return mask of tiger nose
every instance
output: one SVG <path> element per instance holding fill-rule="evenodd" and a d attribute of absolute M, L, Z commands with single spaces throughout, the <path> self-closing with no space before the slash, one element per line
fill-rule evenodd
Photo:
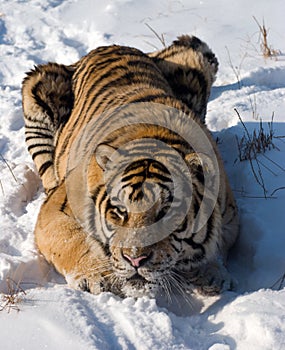
<path fill-rule="evenodd" d="M 132 257 L 126 254 L 123 254 L 123 256 L 131 265 L 135 267 L 139 267 L 141 264 L 141 263 L 146 261 L 149 257 L 145 255 L 144 255 L 137 257 Z"/>

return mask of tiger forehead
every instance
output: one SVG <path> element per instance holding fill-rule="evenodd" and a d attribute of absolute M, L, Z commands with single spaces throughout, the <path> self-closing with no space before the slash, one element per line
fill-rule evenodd
<path fill-rule="evenodd" d="M 125 168 L 124 173 L 123 171 L 123 176 L 128 175 L 131 173 L 146 172 L 144 173 L 151 172 L 158 173 L 160 172 L 164 174 L 171 175 L 167 168 L 160 162 L 152 159 L 141 159 L 143 160 L 138 160 L 133 162 Z"/>
<path fill-rule="evenodd" d="M 124 172 L 120 179 L 120 189 L 118 195 L 128 202 L 144 205 L 146 203 L 157 203 L 158 200 L 164 200 L 171 197 L 171 189 L 173 181 L 170 173 L 164 165 L 157 161 L 150 159 L 142 159 L 130 164 Z"/>

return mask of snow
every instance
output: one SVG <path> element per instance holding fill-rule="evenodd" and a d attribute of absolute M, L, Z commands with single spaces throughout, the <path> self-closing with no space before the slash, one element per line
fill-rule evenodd
<path fill-rule="evenodd" d="M 285 262 L 285 217 L 284 213 L 285 193 L 285 139 L 280 136 L 285 136 L 285 29 L 283 0 L 259 1 L 258 5 L 252 1 L 217 0 L 213 1 L 183 0 L 142 1 L 136 0 L 28 0 L 2 0 L 0 6 L 0 210 L 1 229 L 0 234 L 0 290 L 3 294 L 18 290 L 17 305 L 0 312 L 0 347 L 5 350 L 34 349 L 60 349 L 64 346 L 73 349 L 209 349 L 213 350 L 244 349 L 285 349 L 285 288 L 284 284 Z M 99 45 L 113 43 L 134 46 L 147 52 L 163 46 L 146 25 L 150 25 L 158 34 L 163 34 L 167 44 L 182 33 L 191 33 L 206 41 L 217 55 L 220 63 L 218 76 L 213 88 L 208 108 L 207 123 L 219 145 L 239 207 L 241 219 L 241 231 L 239 239 L 230 257 L 229 268 L 238 283 L 236 291 L 225 293 L 219 297 L 194 296 L 192 301 L 173 300 L 173 305 L 168 306 L 147 298 L 121 299 L 109 293 L 96 296 L 68 288 L 62 278 L 38 255 L 33 239 L 33 230 L 39 209 L 44 197 L 41 184 L 24 142 L 24 125 L 21 104 L 21 82 L 25 73 L 36 64 L 52 61 L 69 64 Z M 258 157 L 267 197 L 255 178 L 249 161 L 239 162 L 236 137 L 240 140 L 245 131 L 234 108 L 239 112 L 249 132 L 259 129 L 259 118 L 263 120 L 264 131 L 268 131 L 268 124 L 274 112 L 274 140 L 275 148 Z M 258 28 L 252 16 L 269 28 L 269 44 L 281 54 L 271 59 L 265 59 L 261 56 Z M 258 165 L 254 160 L 253 165 L 258 174 Z"/>

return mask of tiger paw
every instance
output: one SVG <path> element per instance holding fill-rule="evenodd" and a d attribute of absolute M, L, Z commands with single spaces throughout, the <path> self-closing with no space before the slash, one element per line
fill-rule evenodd
<path fill-rule="evenodd" d="M 76 277 L 69 275 L 70 276 L 65 276 L 65 278 L 68 284 L 71 288 L 88 292 L 92 294 L 98 294 L 102 292 L 106 291 L 104 280 L 100 278 L 97 277 L 99 276 L 86 276 L 88 275 L 76 276 Z"/>
<path fill-rule="evenodd" d="M 214 296 L 222 293 L 223 292 L 233 290 L 235 289 L 235 282 L 230 276 L 227 278 L 217 278 L 215 277 L 206 283 L 198 287 L 197 290 L 200 294 L 208 296 Z"/>
<path fill-rule="evenodd" d="M 199 293 L 203 295 L 212 296 L 217 295 L 225 291 L 230 290 L 234 290 L 237 284 L 237 283 L 231 276 L 224 265 L 220 262 L 212 262 L 202 266 L 195 271 L 195 277 L 191 277 L 191 281 Z"/>

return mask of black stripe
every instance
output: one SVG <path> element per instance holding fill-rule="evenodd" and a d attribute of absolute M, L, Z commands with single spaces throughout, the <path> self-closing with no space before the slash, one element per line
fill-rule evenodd
<path fill-rule="evenodd" d="M 135 91 L 135 96 L 129 95 L 126 101 L 119 101 L 114 98 L 110 99 L 106 105 L 105 106 L 106 109 L 111 107 L 113 101 L 115 101 L 115 106 L 121 106 L 119 105 L 124 104 L 127 102 L 128 104 L 132 103 L 145 102 L 149 102 L 154 101 L 158 99 L 169 97 L 169 96 L 166 92 L 164 93 L 159 93 L 155 94 L 151 93 L 147 93 L 143 96 L 138 96 L 137 97 L 138 93 L 137 91 Z M 99 98 L 99 95 L 103 93 L 102 92 L 103 90 L 108 88 L 110 87 L 114 87 L 113 83 L 112 82 L 108 84 L 101 88 L 102 91 L 100 91 L 94 96 L 90 104 L 89 103 L 89 108 L 86 112 L 94 115 L 96 110 L 98 110 L 97 108 L 97 104 L 96 102 L 95 108 L 91 110 L 92 106 L 97 98 Z M 139 92 L 140 95 L 144 92 L 142 86 Z M 148 86 L 147 89 L 151 88 L 152 87 Z M 134 85 L 134 89 L 136 88 Z"/>
<path fill-rule="evenodd" d="M 176 248 L 174 244 L 172 243 L 170 243 L 171 247 L 177 252 L 175 253 L 180 253 L 181 251 L 181 246 L 180 249 Z"/>
<path fill-rule="evenodd" d="M 50 118 L 53 123 L 54 121 L 54 115 L 51 109 L 48 104 L 41 99 L 38 95 L 38 90 L 44 85 L 40 80 L 32 89 L 32 94 L 36 102 L 46 113 Z"/>
<path fill-rule="evenodd" d="M 105 202 L 104 213 L 104 215 L 102 216 L 101 214 L 101 218 L 103 217 L 103 221 L 105 218 L 105 224 L 109 232 L 112 232 L 112 226 L 108 220 L 106 218 L 107 213 L 112 207 L 111 203 L 109 198 L 106 198 L 104 195 L 104 202 L 103 199 L 100 203 L 100 207 L 104 205 Z M 105 235 L 104 235 L 107 240 L 109 240 L 109 238 Z"/>
<path fill-rule="evenodd" d="M 174 240 L 180 243 L 184 240 L 182 239 L 178 237 L 177 237 L 175 233 L 173 233 L 172 232 L 171 237 L 175 239 Z"/>
<path fill-rule="evenodd" d="M 212 214 L 208 220 L 207 223 L 207 227 L 206 236 L 203 241 L 202 244 L 206 244 L 211 238 L 213 236 L 214 222 L 214 214 Z"/>
<path fill-rule="evenodd" d="M 144 84 L 146 88 L 155 87 L 155 83 L 159 77 L 155 74 L 145 71 L 142 76 L 139 72 L 135 72 L 129 71 L 127 66 L 120 65 L 110 67 L 109 71 L 102 75 L 98 75 L 98 79 L 94 80 L 92 86 L 88 90 L 86 94 L 86 100 L 88 100 L 90 96 L 92 91 L 96 88 L 99 80 L 100 82 L 101 88 L 94 93 L 86 111 L 87 115 L 95 103 L 102 93 L 110 88 L 116 88 L 125 86 L 129 86 L 130 83 L 134 84 L 139 83 Z M 108 80 L 107 84 L 102 85 L 102 81 Z M 119 74 L 113 74 L 115 69 Z M 142 86 L 139 92 L 140 93 L 143 91 Z M 93 109 L 91 114 L 95 114 Z M 109 82 L 110 77 L 113 79 Z M 109 107 L 107 103 L 106 108 Z M 113 98 L 109 101 L 112 102 Z M 164 80 L 163 82 L 164 86 L 165 84 Z M 149 79 L 149 81 L 146 80 Z"/>
<path fill-rule="evenodd" d="M 47 150 L 43 150 L 36 152 L 32 154 L 32 158 L 33 160 L 38 156 L 44 154 L 52 154 L 52 152 Z"/>
<path fill-rule="evenodd" d="M 151 166 L 157 170 L 164 172 L 168 175 L 172 175 L 171 174 L 168 170 L 167 167 L 160 163 L 161 162 L 156 161 L 152 161 L 149 166 Z"/>
<path fill-rule="evenodd" d="M 190 260 L 195 263 L 196 263 L 204 259 L 205 257 L 205 251 L 204 247 L 201 246 L 201 248 L 202 248 L 200 252 L 195 252 L 191 258 Z"/>
<path fill-rule="evenodd" d="M 97 201 L 99 202 L 95 202 L 95 208 L 97 205 L 99 209 L 103 203 L 107 198 L 107 191 L 103 191 L 101 194 L 101 196 L 99 199 L 97 195 Z"/>
<path fill-rule="evenodd" d="M 77 124 L 80 120 L 80 118 L 77 118 L 73 124 L 66 133 L 64 140 L 62 144 L 61 149 L 58 155 L 57 154 L 56 163 L 56 168 L 57 168 L 60 162 L 61 158 L 65 153 L 67 149 L 67 146 L 70 140 L 71 135 L 74 133 L 74 130 Z"/>
<path fill-rule="evenodd" d="M 138 145 L 134 148 L 131 150 L 129 150 L 129 154 L 134 158 L 144 156 L 147 144 L 144 143 L 139 146 Z M 176 153 L 169 153 L 169 151 L 161 149 L 159 153 L 160 157 L 164 157 L 168 160 L 172 159 L 175 165 L 177 162 L 177 157 Z M 170 174 L 170 173 L 166 167 L 165 166 L 164 172 Z M 148 158 L 144 158 L 137 161 L 140 162 L 138 161 L 148 160 Z M 147 137 L 143 137 L 141 138 L 147 139 Z M 157 151 L 157 147 L 155 147 L 156 149 Z M 156 139 L 159 140 L 159 138 Z"/>
<path fill-rule="evenodd" d="M 52 138 L 53 136 L 53 132 L 49 129 L 45 129 L 44 127 L 42 131 L 40 130 L 43 128 L 36 128 L 38 127 L 32 126 L 30 127 L 26 127 L 27 129 L 31 129 L 35 128 L 37 130 L 31 131 L 33 130 L 25 130 L 25 135 L 31 134 L 33 135 L 37 135 L 37 136 L 45 138 L 46 137 Z M 46 131 L 48 132 L 43 132 Z M 40 131 L 38 131 L 39 129 Z"/>
<path fill-rule="evenodd" d="M 133 67 L 142 67 L 146 70 L 154 70 L 161 75 L 161 71 L 160 70 L 154 62 L 147 56 L 148 57 L 143 57 L 143 56 L 139 59 L 131 59 L 127 62 L 128 66 Z"/>
<path fill-rule="evenodd" d="M 129 102 L 136 103 L 143 102 L 147 102 L 156 101 L 154 100 L 168 97 L 170 96 L 166 93 L 162 93 L 158 94 L 147 94 L 144 96 L 138 97 L 134 99 L 133 99 Z"/>
<path fill-rule="evenodd" d="M 94 54 L 97 53 L 94 51 L 100 51 L 100 57 L 104 57 L 108 55 L 116 55 L 124 57 L 128 56 L 139 57 L 148 57 L 141 51 L 137 49 L 126 46 L 112 45 L 114 46 L 104 46 L 93 50 Z"/>
<path fill-rule="evenodd" d="M 53 162 L 51 161 L 47 161 L 41 165 L 38 171 L 39 175 L 42 177 L 48 168 L 52 166 L 53 164 Z"/>
<path fill-rule="evenodd" d="M 35 136 L 29 136 L 25 138 L 26 142 L 33 139 L 39 139 L 37 140 L 48 139 L 53 139 L 53 136 L 52 135 L 48 135 L 44 136 L 37 135 Z"/>
<path fill-rule="evenodd" d="M 111 89 L 108 90 L 103 92 L 102 92 L 101 96 L 98 96 L 98 98 L 96 102 L 96 105 L 92 112 L 93 115 L 95 115 L 100 108 L 101 107 L 105 104 L 104 108 L 105 110 L 107 105 L 110 109 L 110 107 L 112 104 L 112 102 L 114 102 L 116 107 L 119 107 L 120 103 L 123 102 L 122 100 L 118 101 L 117 99 L 113 99 L 114 97 L 114 91 Z M 99 100 L 100 97 L 100 102 Z M 128 97 L 127 95 L 126 97 Z"/>
<path fill-rule="evenodd" d="M 159 137 L 159 140 L 162 142 L 172 146 L 177 145 L 182 146 L 188 149 L 189 147 L 189 145 L 187 141 L 185 141 L 181 136 L 179 139 L 175 138 L 163 137 Z M 174 134 L 175 134 L 177 134 L 172 131 L 170 131 Z M 178 137 L 176 135 L 174 136 Z"/>
<path fill-rule="evenodd" d="M 105 77 L 106 79 L 112 72 L 112 70 L 109 70 L 108 72 L 103 75 L 99 76 L 99 78 L 92 84 L 91 88 L 89 88 L 84 99 L 87 100 L 83 103 L 81 108 L 77 115 L 81 116 L 84 114 L 84 115 L 88 115 L 92 118 L 94 114 L 90 109 L 92 108 L 95 103 L 96 97 L 98 93 L 99 92 L 95 93 L 95 94 L 90 102 L 88 100 L 89 96 L 91 92 L 96 86 L 96 82 L 99 81 L 101 82 L 101 79 Z M 59 163 L 60 159 L 65 152 L 65 150 L 67 146 L 71 135 L 73 131 L 77 126 L 80 122 L 81 127 L 84 122 L 84 118 L 82 117 L 81 118 L 77 118 L 74 123 L 71 131 L 70 129 L 65 138 L 61 151 L 58 156 L 58 161 Z M 113 82 L 112 81 L 102 87 L 99 91 L 106 89 L 108 86 L 112 86 Z M 86 120 L 87 124 L 90 120 Z M 85 112 L 83 113 L 84 108 Z M 77 98 L 74 99 L 77 100 Z M 117 76 L 116 79 L 118 78 Z M 86 108 L 87 105 L 87 110 Z"/>
<path fill-rule="evenodd" d="M 170 174 L 166 167 L 162 164 L 156 161 L 154 161 L 147 159 L 142 159 L 144 160 L 139 160 L 132 163 L 126 168 L 123 174 L 122 178 L 122 182 L 131 181 L 133 178 L 138 177 L 143 177 L 143 179 L 150 178 L 159 180 L 163 182 L 173 182 L 171 181 L 173 180 L 165 175 L 170 175 Z M 166 174 L 162 174 L 154 172 L 149 170 L 150 166 L 152 166 L 156 169 L 160 171 L 165 173 Z M 137 170 L 138 168 L 138 172 L 134 172 L 131 174 L 127 174 L 130 172 Z M 140 169 L 143 168 L 143 170 Z"/>
<path fill-rule="evenodd" d="M 144 196 L 144 194 L 142 190 L 140 191 L 134 190 L 134 188 L 132 192 L 129 196 L 129 200 L 132 202 L 137 202 L 142 200 Z M 137 192 L 136 194 L 134 193 Z"/>
<path fill-rule="evenodd" d="M 173 232 L 178 233 L 184 232 L 186 231 L 188 226 L 188 222 L 187 218 L 185 218 L 181 225 Z M 174 239 L 178 240 L 178 237 L 174 235 L 173 233 Z"/>
<path fill-rule="evenodd" d="M 169 194 L 168 198 L 167 199 L 172 203 L 174 198 L 172 194 L 173 187 L 172 185 L 170 189 L 166 184 L 162 183 L 158 183 L 158 184 L 162 189 L 166 190 Z"/>
<path fill-rule="evenodd" d="M 29 131 L 26 130 L 25 133 L 36 133 L 38 130 L 47 131 L 52 134 L 53 133 L 51 129 L 42 127 L 43 126 L 34 126 L 36 125 L 31 126 L 25 125 L 25 129 L 27 129 L 31 130 Z M 32 121 L 35 122 L 39 122 L 37 123 L 41 124 L 41 121 L 35 120 Z M 34 129 L 37 131 L 30 131 L 32 130 L 30 129 Z"/>
<path fill-rule="evenodd" d="M 85 95 L 84 98 L 87 102 L 89 99 L 91 94 L 98 84 L 102 85 L 102 84 L 104 80 L 108 80 L 108 84 L 104 84 L 99 91 L 100 92 L 96 92 L 95 97 L 93 94 L 92 97 L 92 104 L 96 100 L 96 96 L 101 94 L 99 93 L 107 88 L 106 87 L 114 86 L 118 86 L 118 79 L 122 78 L 113 73 L 115 72 L 113 71 L 118 70 L 127 71 L 127 67 L 120 65 L 115 66 L 117 65 L 110 67 L 109 67 L 108 71 L 106 71 L 103 75 L 101 71 L 96 72 L 96 70 L 90 72 L 90 76 L 94 72 L 98 74 L 93 74 L 96 78 L 92 80 L 92 84 L 89 88 L 89 89 L 85 91 Z M 86 83 L 82 84 L 82 88 L 85 88 Z M 109 78 L 114 78 L 110 82 Z M 76 95 L 76 99 L 77 101 L 77 97 Z M 80 95 L 79 98 L 81 97 Z"/>
<path fill-rule="evenodd" d="M 172 179 L 160 174 L 151 172 L 148 172 L 148 178 L 157 179 L 163 182 L 172 182 Z"/>
<path fill-rule="evenodd" d="M 67 204 L 67 197 L 66 195 L 62 204 L 61 203 L 60 211 L 63 212 L 64 212 L 65 209 Z"/>
<path fill-rule="evenodd" d="M 101 83 L 102 79 L 106 79 L 107 78 L 112 74 L 112 70 L 110 69 L 109 71 L 102 75 L 98 74 L 98 79 L 94 80 L 92 86 L 88 90 L 84 99 L 87 100 L 83 103 L 78 115 L 81 116 L 83 115 L 83 110 L 87 108 L 85 111 L 84 115 L 90 115 L 92 118 L 93 114 L 93 113 L 89 112 L 95 102 L 96 96 L 98 93 L 96 93 L 94 97 L 94 94 L 91 102 L 87 103 L 92 90 L 96 87 L 97 81 Z M 73 124 L 72 128 L 73 129 L 68 131 L 64 141 L 60 152 L 58 155 L 58 160 L 57 165 L 60 160 L 66 149 L 71 135 L 73 131 L 77 126 L 80 122 L 81 126 L 84 122 L 84 118 L 82 116 L 81 118 L 77 118 Z M 100 89 L 100 91 L 103 90 L 109 86 L 112 86 L 113 82 L 109 82 L 111 83 L 107 84 Z M 77 100 L 77 95 L 75 98 L 76 102 Z M 85 121 L 88 122 L 89 120 Z M 82 85 L 85 86 L 85 84 Z M 117 76 L 116 79 L 118 78 Z"/>
<path fill-rule="evenodd" d="M 201 197 L 199 193 L 195 192 L 194 192 L 192 196 L 192 202 L 194 213 L 194 219 L 196 218 L 200 209 L 202 200 L 203 196 Z"/>
<path fill-rule="evenodd" d="M 81 70 L 81 67 L 79 73 L 80 74 L 86 67 L 86 71 L 84 74 L 82 78 L 78 83 L 77 80 L 77 76 L 74 80 L 75 85 L 76 84 L 80 83 L 80 88 L 77 93 L 76 97 L 77 101 L 78 99 L 80 100 L 86 83 L 89 79 L 92 74 L 97 71 L 98 76 L 99 74 L 99 70 L 103 70 L 104 69 L 112 63 L 117 62 L 115 61 L 121 60 L 121 57 L 108 57 L 108 58 L 100 62 L 95 61 L 95 62 L 88 67 L 87 68 L 84 64 Z"/>
<path fill-rule="evenodd" d="M 148 171 L 146 174 L 146 170 L 143 171 L 138 173 L 136 173 L 125 176 L 121 179 L 121 183 L 126 182 L 134 181 L 134 180 L 136 177 L 143 178 L 143 180 L 142 182 L 146 180 L 146 178 L 156 179 L 163 182 L 172 182 L 172 179 L 157 173 L 151 172 Z M 126 187 L 126 185 L 123 186 Z M 128 184 L 127 185 L 128 187 Z"/>
<path fill-rule="evenodd" d="M 103 46 L 92 51 L 78 62 L 80 62 L 79 68 L 78 66 L 73 76 L 74 80 L 77 80 L 81 74 L 82 74 L 85 69 L 90 69 L 88 68 L 94 65 L 92 64 L 97 64 L 101 61 L 102 62 L 106 61 L 105 56 L 106 55 L 102 55 L 102 48 L 104 48 Z M 90 66 L 87 66 L 88 63 L 91 63 Z M 109 51 L 110 54 L 110 50 L 106 50 L 104 51 Z M 111 57 L 107 57 L 107 61 L 109 58 Z"/>
<path fill-rule="evenodd" d="M 144 196 L 144 195 L 141 189 L 142 185 L 142 183 L 139 183 L 138 189 L 137 186 L 132 186 L 131 184 L 132 190 L 133 191 L 129 194 L 128 198 L 130 202 L 134 202 L 139 200 L 143 198 Z M 136 192 L 138 192 L 136 196 L 135 195 Z"/>
<path fill-rule="evenodd" d="M 193 190 L 193 194 L 195 194 L 198 198 L 196 199 L 200 201 L 200 203 L 201 203 L 204 197 L 203 195 L 204 191 L 204 186 L 202 187 L 203 193 L 200 193 L 198 186 L 196 183 L 192 182 Z"/>
<path fill-rule="evenodd" d="M 129 165 L 128 165 L 124 171 L 123 175 L 126 174 L 131 171 L 136 170 L 141 167 L 145 167 L 146 166 L 146 162 L 150 160 L 147 159 L 142 159 L 144 160 L 138 160 L 133 162 Z"/>
<path fill-rule="evenodd" d="M 189 245 L 195 250 L 201 250 L 202 254 L 205 255 L 205 249 L 203 245 L 198 243 L 194 242 L 192 238 L 191 237 L 189 238 L 184 238 L 183 241 L 184 242 Z"/>
<path fill-rule="evenodd" d="M 98 56 L 99 59 L 101 55 L 100 53 L 104 48 L 106 49 L 107 47 L 99 47 L 94 50 L 90 51 L 87 55 L 81 58 L 75 65 L 76 68 L 74 73 L 73 75 L 73 79 L 74 81 L 77 80 L 84 70 L 88 68 L 87 65 L 87 64 L 91 62 L 91 65 L 94 59 L 94 57 Z"/>
<path fill-rule="evenodd" d="M 138 87 L 139 86 L 134 86 L 134 88 L 126 94 L 121 96 L 119 100 L 115 98 L 114 97 L 114 91 L 111 89 L 102 92 L 100 96 L 98 96 L 95 107 L 92 111 L 92 114 L 95 115 L 100 108 L 100 107 L 111 110 L 112 108 L 116 109 L 123 108 L 124 106 L 128 107 L 129 104 L 133 102 L 132 99 L 137 99 L 138 94 L 140 94 L 141 96 L 142 90 L 142 86 Z M 148 90 L 151 87 L 147 87 Z M 153 86 L 151 89 L 154 90 Z"/>
<path fill-rule="evenodd" d="M 140 182 L 132 183 L 134 182 L 129 182 L 123 185 L 122 185 L 121 189 L 127 188 L 128 187 L 132 187 L 132 188 L 134 191 L 140 189 L 142 187 L 143 181 L 138 181 Z"/>
<path fill-rule="evenodd" d="M 102 188 L 103 187 L 105 186 L 103 185 L 99 185 L 92 194 L 92 197 L 91 197 L 94 202 L 95 204 L 97 200 L 97 198 Z"/>
<path fill-rule="evenodd" d="M 30 145 L 29 144 L 28 149 L 29 153 L 32 149 L 37 148 L 46 147 L 54 149 L 52 148 L 54 148 L 52 144 L 43 144 L 38 143 Z M 50 150 L 49 152 L 51 152 Z"/>
<path fill-rule="evenodd" d="M 144 180 L 146 178 L 146 174 L 145 169 L 144 171 L 137 173 L 132 174 L 124 176 L 125 177 L 122 177 L 121 181 L 122 183 L 125 182 L 133 181 L 134 178 L 139 177 L 143 177 Z"/>

